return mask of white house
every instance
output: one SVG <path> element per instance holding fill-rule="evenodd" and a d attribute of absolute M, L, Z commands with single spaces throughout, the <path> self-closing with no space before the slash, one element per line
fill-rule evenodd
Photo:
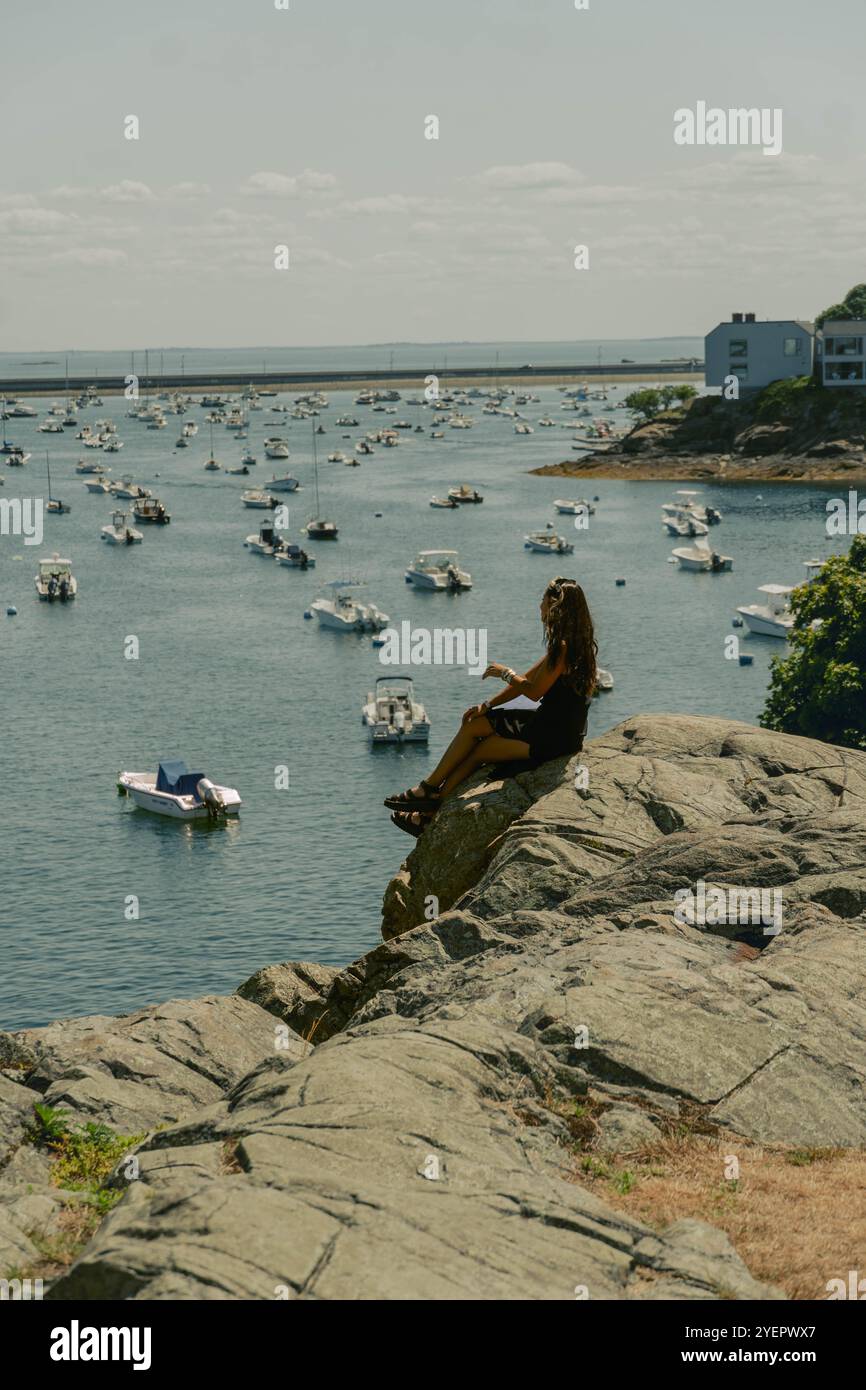
<path fill-rule="evenodd" d="M 730 322 L 717 325 L 705 338 L 705 379 L 707 387 L 723 387 L 726 377 L 737 376 L 741 389 L 760 389 L 777 380 L 811 375 L 813 370 L 815 332 L 813 323 L 799 320 L 757 321 L 754 313 L 734 313 Z M 861 329 L 866 334 L 866 322 Z"/>
<path fill-rule="evenodd" d="M 824 322 L 818 345 L 819 375 L 822 384 L 828 387 L 863 387 L 866 382 L 866 319 L 829 319 Z"/>

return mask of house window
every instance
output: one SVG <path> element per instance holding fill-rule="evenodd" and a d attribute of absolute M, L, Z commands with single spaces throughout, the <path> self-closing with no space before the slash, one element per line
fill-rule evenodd
<path fill-rule="evenodd" d="M 732 363 L 729 367 L 729 374 L 736 377 L 742 381 L 748 380 L 748 366 L 743 363 Z"/>
<path fill-rule="evenodd" d="M 748 355 L 748 344 L 747 340 L 739 339 L 737 340 L 731 340 L 729 344 L 729 352 L 732 360 L 740 359 L 741 360 L 746 359 Z"/>
<path fill-rule="evenodd" d="M 825 381 L 836 382 L 863 382 L 863 362 L 852 362 L 850 363 L 825 363 L 824 376 Z"/>
<path fill-rule="evenodd" d="M 786 338 L 784 341 L 784 355 L 788 357 L 799 356 L 802 350 L 802 338 Z"/>
<path fill-rule="evenodd" d="M 840 336 L 827 339 L 825 343 L 825 357 L 863 356 L 863 338 L 852 336 Z"/>

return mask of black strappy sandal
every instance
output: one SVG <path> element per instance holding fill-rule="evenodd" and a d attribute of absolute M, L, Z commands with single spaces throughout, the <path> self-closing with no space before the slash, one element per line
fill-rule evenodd
<path fill-rule="evenodd" d="M 385 798 L 384 804 L 387 808 L 400 811 L 412 810 L 423 811 L 433 811 L 438 810 L 441 802 L 441 795 L 434 796 L 430 795 L 419 797 L 413 794 L 411 789 L 399 794 Z M 422 778 L 418 784 L 429 792 L 434 792 L 437 790 Z"/>
<path fill-rule="evenodd" d="M 390 819 L 397 827 L 416 838 L 420 837 L 433 817 L 429 815 L 424 815 L 418 812 L 397 811 L 391 814 Z M 420 819 L 417 824 L 413 819 L 414 814 L 419 814 Z"/>

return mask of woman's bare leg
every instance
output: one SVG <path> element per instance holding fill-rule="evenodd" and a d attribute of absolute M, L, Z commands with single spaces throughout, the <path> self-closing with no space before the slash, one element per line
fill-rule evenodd
<path fill-rule="evenodd" d="M 429 787 L 438 787 L 458 766 L 464 762 L 477 742 L 492 733 L 492 726 L 485 716 L 477 716 L 462 725 L 433 770 L 424 780 Z M 423 789 L 417 787 L 411 789 L 414 794 L 423 795 Z"/>
<path fill-rule="evenodd" d="M 480 766 L 486 763 L 494 763 L 529 759 L 531 749 L 526 741 L 492 735 L 479 741 L 462 762 L 455 767 L 447 777 L 441 789 L 441 793 L 444 797 L 464 781 Z"/>

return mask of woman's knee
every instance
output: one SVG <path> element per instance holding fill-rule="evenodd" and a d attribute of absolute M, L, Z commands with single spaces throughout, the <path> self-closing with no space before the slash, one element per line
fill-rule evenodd
<path fill-rule="evenodd" d="M 479 739 L 492 735 L 492 726 L 486 716 L 482 715 L 478 715 L 469 720 L 466 726 L 467 730 L 474 738 Z"/>

